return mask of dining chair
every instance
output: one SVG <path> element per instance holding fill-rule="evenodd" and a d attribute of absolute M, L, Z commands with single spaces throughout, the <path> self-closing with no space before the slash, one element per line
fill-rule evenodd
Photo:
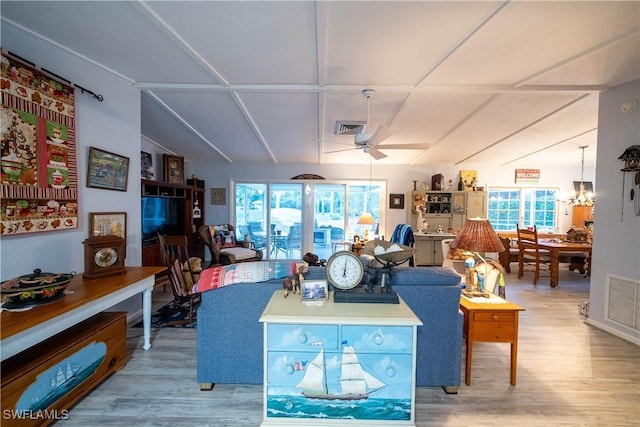
<path fill-rule="evenodd" d="M 195 310 L 199 305 L 201 300 L 200 293 L 192 291 L 192 285 L 198 281 L 200 271 L 196 271 L 194 260 L 189 256 L 188 247 L 188 238 L 184 235 L 178 235 L 172 236 L 162 235 L 158 235 L 162 259 L 165 266 L 167 267 L 169 279 L 172 285 L 172 290 L 174 298 L 172 302 L 172 310 L 175 314 L 181 311 L 185 311 L 186 315 L 183 319 L 168 322 L 172 325 L 187 325 L 192 323 L 196 320 L 195 315 Z"/>
<path fill-rule="evenodd" d="M 273 244 L 271 253 L 272 257 L 278 259 L 279 257 L 279 253 L 282 252 L 286 258 L 290 259 L 294 257 L 294 251 L 301 251 L 302 235 L 302 225 L 297 223 L 289 227 L 289 232 L 287 235 L 277 236 L 272 236 Z"/>
<path fill-rule="evenodd" d="M 551 261 L 549 252 L 545 250 L 541 250 L 538 243 L 538 238 L 537 229 L 534 225 L 533 229 L 523 229 L 517 226 L 518 248 L 518 265 L 519 263 L 518 279 L 522 278 L 526 266 L 534 266 L 534 273 L 533 284 L 536 285 L 540 274 L 541 269 L 549 271 Z"/>
<path fill-rule="evenodd" d="M 350 243 L 345 241 L 344 229 L 336 227 L 331 228 L 330 235 L 330 240 L 332 247 L 332 253 L 335 253 L 338 247 L 342 246 L 344 250 L 344 248 L 348 246 L 350 249 Z"/>

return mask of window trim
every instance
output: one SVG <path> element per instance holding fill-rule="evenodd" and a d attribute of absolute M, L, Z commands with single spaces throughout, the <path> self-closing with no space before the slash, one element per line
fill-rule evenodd
<path fill-rule="evenodd" d="M 505 191 L 519 191 L 518 201 L 519 205 L 518 210 L 518 219 L 517 224 L 527 227 L 535 224 L 535 214 L 531 215 L 534 222 L 525 223 L 525 192 L 547 191 L 551 191 L 555 192 L 554 204 L 553 213 L 554 211 L 553 226 L 553 230 L 548 232 L 556 233 L 560 226 L 560 202 L 559 198 L 560 192 L 560 187 L 545 186 L 543 187 L 525 186 L 496 186 L 487 188 L 487 217 L 491 220 L 491 204 L 492 200 L 491 193 Z M 498 233 L 503 232 L 505 233 L 516 232 L 516 228 L 505 230 L 496 228 L 497 224 L 492 224 Z M 549 227 L 543 224 L 539 225 L 536 224 L 539 231 L 548 231 Z M 532 212 L 535 213 L 535 208 Z"/>

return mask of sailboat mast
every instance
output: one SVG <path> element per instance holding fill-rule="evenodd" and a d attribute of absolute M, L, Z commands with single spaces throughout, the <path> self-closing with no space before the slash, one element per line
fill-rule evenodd
<path fill-rule="evenodd" d="M 324 350 L 324 343 L 322 343 L 323 363 L 323 367 L 326 369 L 323 369 L 323 380 L 324 392 L 328 394 L 328 382 L 326 368 L 326 353 Z"/>

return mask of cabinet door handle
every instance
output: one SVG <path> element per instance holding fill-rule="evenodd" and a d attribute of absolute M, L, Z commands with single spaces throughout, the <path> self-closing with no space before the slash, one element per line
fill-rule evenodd
<path fill-rule="evenodd" d="M 492 318 L 493 318 L 494 321 L 497 321 L 499 318 L 500 317 L 496 314 L 494 314 Z"/>

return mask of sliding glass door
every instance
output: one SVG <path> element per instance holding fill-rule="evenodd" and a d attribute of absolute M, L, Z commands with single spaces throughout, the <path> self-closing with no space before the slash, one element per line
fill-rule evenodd
<path fill-rule="evenodd" d="M 237 236 L 240 241 L 246 235 L 255 244 L 256 248 L 263 251 L 263 259 L 301 259 L 305 252 L 311 252 L 318 255 L 320 259 L 327 259 L 333 251 L 342 247 L 340 243 L 353 240 L 355 233 L 362 237 L 367 231 L 371 238 L 379 234 L 379 224 L 384 222 L 384 207 L 382 203 L 386 191 L 384 182 L 318 182 L 293 183 L 233 183 L 235 199 L 234 211 Z M 358 224 L 359 216 L 365 212 L 370 213 L 375 220 L 375 224 Z"/>

